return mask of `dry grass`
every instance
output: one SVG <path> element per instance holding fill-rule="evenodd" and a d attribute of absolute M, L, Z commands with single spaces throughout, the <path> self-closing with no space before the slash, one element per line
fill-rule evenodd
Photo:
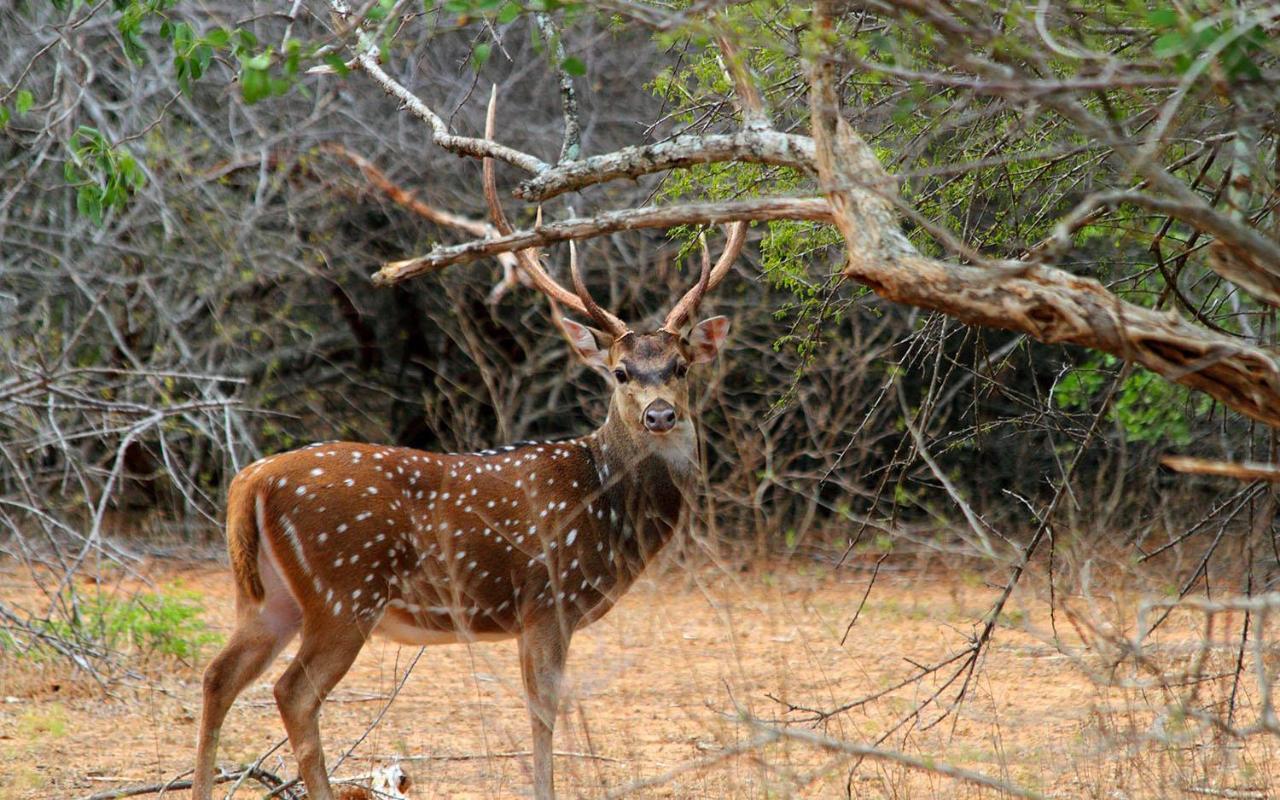
<path fill-rule="evenodd" d="M 961 649 L 995 593 L 975 575 L 883 573 L 843 647 L 839 642 L 866 588 L 867 571 L 791 563 L 758 564 L 746 572 L 660 570 L 644 581 L 605 619 L 577 635 L 570 661 L 570 702 L 557 733 L 557 749 L 572 754 L 557 759 L 558 783 L 564 797 L 596 797 L 671 773 L 668 779 L 635 790 L 636 797 L 990 797 L 996 793 L 919 770 L 824 752 L 794 741 L 726 756 L 758 733 L 741 715 L 802 724 L 782 703 L 823 710 L 883 689 L 912 673 L 911 661 L 925 664 Z M 1029 591 L 1016 593 L 960 714 L 931 727 L 905 726 L 883 746 L 967 768 L 1052 796 L 1110 798 L 1231 796 L 1270 797 L 1280 786 L 1277 740 L 1265 735 L 1236 743 L 1159 713 L 1178 693 L 1139 683 L 1151 677 L 1126 667 L 1111 671 L 1104 653 L 1079 647 L 1101 631 L 1058 623 L 1066 655 L 1052 644 L 1045 601 Z M 104 690 L 58 663 L 6 657 L 0 665 L 0 798 L 77 798 L 118 784 L 163 781 L 190 768 L 199 703 L 199 669 L 212 652 L 206 649 L 196 665 L 150 662 L 143 677 Z M 414 779 L 414 798 L 523 796 L 530 786 L 526 757 L 529 737 L 512 643 L 429 648 L 398 699 L 338 773 L 355 776 L 400 756 Z M 375 640 L 326 706 L 323 723 L 330 763 L 369 726 L 415 650 Z M 266 678 L 245 693 L 227 720 L 220 760 L 224 764 L 250 762 L 283 736 Z M 818 731 L 862 744 L 876 740 L 936 686 L 929 679 L 829 720 Z M 214 631 L 227 631 L 231 618 L 228 574 L 218 567 L 152 568 L 161 586 L 178 581 L 204 598 L 204 620 Z M 1158 636 L 1151 656 L 1171 673 L 1183 667 L 1201 633 L 1195 615 L 1179 613 Z M 0 574 L 0 595 L 10 602 L 37 601 L 13 565 Z M 1233 626 L 1223 624 L 1221 647 L 1211 650 L 1204 674 L 1231 671 Z M 1232 685 L 1224 679 L 1202 684 L 1200 702 L 1219 709 Z M 1137 599 L 1113 591 L 1108 614 L 1121 626 Z M 263 767 L 291 777 L 294 763 L 286 746 Z M 1238 688 L 1242 716 L 1250 713 L 1252 683 Z M 1089 604 L 1070 597 L 1067 604 L 1085 617 Z M 920 718 L 928 724 L 939 712 L 929 708 Z"/>

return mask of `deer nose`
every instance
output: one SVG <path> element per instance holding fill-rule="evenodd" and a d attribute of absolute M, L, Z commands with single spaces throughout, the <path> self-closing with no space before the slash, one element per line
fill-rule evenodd
<path fill-rule="evenodd" d="M 655 433 L 662 433 L 670 430 L 674 427 L 676 420 L 676 409 L 667 401 L 660 398 L 650 403 L 644 412 L 643 419 L 646 429 Z"/>

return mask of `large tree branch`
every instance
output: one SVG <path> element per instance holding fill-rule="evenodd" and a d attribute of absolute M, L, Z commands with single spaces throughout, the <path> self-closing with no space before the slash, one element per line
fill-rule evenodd
<path fill-rule="evenodd" d="M 1139 363 L 1171 380 L 1205 392 L 1237 411 L 1269 424 L 1280 425 L 1280 365 L 1269 351 L 1196 327 L 1172 312 L 1161 312 L 1124 302 L 1095 280 L 1077 277 L 1056 268 L 1030 265 L 1019 273 L 970 267 L 921 256 L 899 230 L 893 203 L 885 197 L 894 184 L 870 148 L 840 115 L 830 62 L 815 66 L 810 97 L 819 179 L 831 203 L 834 222 L 845 238 L 848 261 L 843 272 L 888 300 L 941 312 L 970 324 L 1024 332 L 1045 343 L 1068 342 L 1103 351 Z"/>
<path fill-rule="evenodd" d="M 770 164 L 812 171 L 814 158 L 813 140 L 808 137 L 769 130 L 749 130 L 731 134 L 681 135 L 650 145 L 630 147 L 553 167 L 519 184 L 514 191 L 515 197 L 533 202 L 545 200 L 564 193 L 621 178 L 633 178 L 652 173 L 704 163 L 732 161 Z"/>
<path fill-rule="evenodd" d="M 440 247 L 421 257 L 385 264 L 372 278 L 376 285 L 391 285 L 454 264 L 471 262 L 492 255 L 539 247 L 562 241 L 600 237 L 620 231 L 647 228 L 664 228 L 692 224 L 721 224 L 740 221 L 790 219 L 801 219 L 830 222 L 831 216 L 827 200 L 820 198 L 762 198 L 753 200 L 652 207 L 609 212 L 591 218 L 576 218 L 545 224 L 533 230 L 515 232 L 508 235 L 452 246 Z"/>

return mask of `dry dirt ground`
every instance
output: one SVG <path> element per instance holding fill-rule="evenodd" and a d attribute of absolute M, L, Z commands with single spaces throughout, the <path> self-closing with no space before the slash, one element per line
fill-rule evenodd
<path fill-rule="evenodd" d="M 756 798 L 795 797 L 997 797 L 1000 793 L 936 774 L 875 759 L 859 760 L 794 741 L 744 748 L 759 732 L 743 716 L 783 723 L 850 742 L 868 744 L 905 717 L 939 685 L 930 678 L 814 725 L 784 704 L 826 710 L 894 686 L 915 668 L 961 650 L 996 594 L 984 578 L 956 571 L 944 577 L 884 570 L 842 646 L 841 641 L 869 583 L 866 566 L 836 570 L 798 561 L 755 565 L 744 571 L 663 569 L 641 582 L 606 618 L 576 635 L 569 663 L 569 698 L 556 739 L 558 788 L 564 797 Z M 1051 644 L 1046 601 L 1031 590 L 1015 592 L 960 713 L 924 730 L 936 708 L 887 738 L 881 746 L 973 770 L 1053 797 L 1272 797 L 1280 787 L 1280 742 L 1265 734 L 1242 742 L 1218 739 L 1157 713 L 1177 694 L 1147 686 L 1103 687 L 1087 674 L 1104 666 L 1102 656 L 1070 657 Z M 413 779 L 412 798 L 529 797 L 528 729 L 512 643 L 429 647 L 397 698 L 373 726 L 415 650 L 375 639 L 326 705 L 322 721 L 330 763 L 364 736 L 337 774 L 349 778 L 398 760 Z M 121 785 L 162 781 L 188 771 L 193 757 L 200 670 L 214 651 L 206 648 L 195 664 L 143 665 L 141 675 L 104 689 L 58 663 L 42 665 L 0 654 L 0 798 L 80 798 Z M 283 737 L 270 689 L 288 654 L 234 706 L 223 734 L 221 765 L 251 763 Z M 231 619 L 229 574 L 213 565 L 154 565 L 148 572 L 160 589 L 194 590 L 202 599 L 207 626 L 225 634 Z M 17 565 L 0 563 L 0 598 L 35 604 L 29 579 Z M 1174 666 L 1199 631 L 1192 615 L 1171 621 L 1162 637 Z M 1136 599 L 1114 594 L 1091 610 L 1124 626 Z M 263 762 L 264 768 L 290 778 L 295 766 L 286 744 Z M 1068 625 L 1060 611 L 1058 628 L 1069 651 L 1089 629 Z M 1205 707 L 1220 703 L 1230 681 L 1205 684 Z M 1142 684 L 1143 674 L 1124 667 L 1110 676 Z M 1247 711 L 1251 683 L 1244 680 L 1237 693 Z M 1239 619 L 1223 626 L 1224 636 L 1238 636 Z M 249 785 L 237 797 L 262 797 L 262 789 Z"/>

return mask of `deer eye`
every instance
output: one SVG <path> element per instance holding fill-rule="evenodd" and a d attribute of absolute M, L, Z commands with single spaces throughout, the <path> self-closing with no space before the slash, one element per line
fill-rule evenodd
<path fill-rule="evenodd" d="M 620 368 L 615 368 L 613 374 L 618 383 L 622 384 L 628 382 L 628 374 L 624 368 L 618 367 Z"/>
<path fill-rule="evenodd" d="M 688 371 L 688 364 L 682 362 L 676 365 L 675 370 L 675 374 L 677 378 L 684 378 Z"/>

